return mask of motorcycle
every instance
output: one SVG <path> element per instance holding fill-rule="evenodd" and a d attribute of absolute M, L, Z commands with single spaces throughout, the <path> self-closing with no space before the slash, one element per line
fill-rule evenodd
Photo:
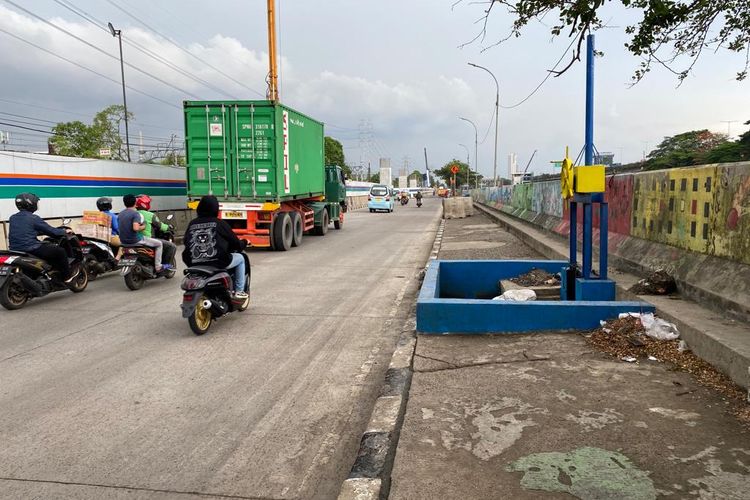
<path fill-rule="evenodd" d="M 118 263 L 118 267 L 127 287 L 134 291 L 143 287 L 145 281 L 159 278 L 172 279 L 176 273 L 176 245 L 164 245 L 162 258 L 163 262 L 171 264 L 171 268 L 156 272 L 155 259 L 155 249 L 138 243 L 133 245 L 122 244 L 123 253 Z M 174 240 L 174 227 L 170 225 L 169 231 L 163 232 L 154 228 L 154 237 L 160 239 L 171 242 Z M 166 220 L 170 220 L 174 217 L 170 214 Z"/>
<path fill-rule="evenodd" d="M 409 198 L 406 196 L 402 196 L 400 200 L 400 204 L 403 206 L 407 204 L 408 204 Z"/>
<path fill-rule="evenodd" d="M 99 239 L 88 237 L 79 236 L 84 259 L 84 264 L 90 280 L 94 280 L 101 275 L 115 270 L 118 266 L 116 258 L 117 247 L 113 247 L 110 243 Z"/>
<path fill-rule="evenodd" d="M 416 203 L 416 204 L 418 208 L 422 206 L 422 200 L 421 198 L 417 198 Z"/>
<path fill-rule="evenodd" d="M 181 287 L 184 292 L 181 306 L 183 318 L 187 318 L 190 327 L 195 335 L 202 335 L 206 333 L 215 319 L 232 312 L 242 312 L 248 308 L 250 299 L 236 299 L 231 295 L 234 285 L 231 273 L 226 269 L 203 266 L 193 266 L 184 271 L 185 277 L 182 282 Z M 245 292 L 249 294 L 250 286 L 250 263 L 247 255 L 243 253 L 246 271 Z"/>
<path fill-rule="evenodd" d="M 77 278 L 71 284 L 66 284 L 58 271 L 45 261 L 33 255 L 23 252 L 4 250 L 0 250 L 0 303 L 6 310 L 14 310 L 22 308 L 30 299 L 37 297 L 42 297 L 50 293 L 65 290 L 69 290 L 75 293 L 79 293 L 85 290 L 88 284 L 88 275 L 83 264 L 83 253 L 77 236 L 72 233 L 62 237 L 48 237 L 43 241 L 69 248 L 70 259 L 72 268 L 80 267 Z M 65 219 L 62 228 L 66 229 L 71 220 Z"/>

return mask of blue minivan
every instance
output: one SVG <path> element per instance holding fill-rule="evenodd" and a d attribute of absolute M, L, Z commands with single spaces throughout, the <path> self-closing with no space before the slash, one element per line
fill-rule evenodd
<path fill-rule="evenodd" d="M 380 184 L 376 184 L 371 187 L 368 197 L 368 207 L 371 212 L 382 210 L 382 211 L 393 212 L 395 204 L 392 189 L 388 186 Z"/>

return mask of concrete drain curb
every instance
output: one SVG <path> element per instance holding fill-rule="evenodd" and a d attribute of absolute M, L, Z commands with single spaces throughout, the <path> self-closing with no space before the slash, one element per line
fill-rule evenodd
<path fill-rule="evenodd" d="M 438 228 L 432 250 L 431 251 L 430 256 L 425 266 L 426 269 L 429 265 L 430 261 L 437 259 L 442 243 L 445 227 L 445 219 L 442 219 Z"/>
<path fill-rule="evenodd" d="M 369 422 L 361 439 L 357 457 L 348 477 L 343 483 L 337 500 L 373 500 L 386 498 L 390 489 L 390 473 L 395 456 L 401 425 L 405 414 L 408 395 L 413 373 L 413 360 L 416 344 L 416 316 L 413 312 L 404 324 L 389 366 L 385 376 L 385 380 L 374 406 Z M 442 242 L 445 226 L 445 220 L 441 219 L 429 258 L 425 266 L 437 258 Z"/>
<path fill-rule="evenodd" d="M 413 356 L 416 344 L 416 318 L 411 316 L 405 323 L 385 377 L 385 381 L 376 402 L 368 424 L 362 437 L 356 460 L 350 471 L 349 478 L 344 481 L 338 497 L 339 500 L 373 500 L 386 497 L 390 484 L 389 474 L 394 460 L 400 427 L 406 408 L 407 398 L 413 372 L 412 368 Z"/>

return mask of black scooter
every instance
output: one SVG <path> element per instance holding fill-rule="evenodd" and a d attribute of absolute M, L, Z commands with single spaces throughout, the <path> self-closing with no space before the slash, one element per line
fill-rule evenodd
<path fill-rule="evenodd" d="M 110 243 L 96 238 L 78 236 L 81 244 L 84 258 L 84 264 L 90 279 L 94 280 L 101 275 L 113 271 L 117 268 L 117 262 L 115 255 L 117 251 L 117 247 L 113 247 Z"/>
<path fill-rule="evenodd" d="M 231 292 L 234 288 L 233 280 L 229 270 L 205 266 L 195 266 L 184 270 L 185 277 L 181 285 L 184 292 L 181 306 L 183 318 L 187 318 L 190 327 L 195 335 L 204 335 L 209 329 L 213 320 L 232 312 L 242 312 L 248 308 L 250 301 L 249 297 L 243 300 L 239 300 L 232 297 Z M 243 253 L 246 273 L 245 292 L 249 294 L 251 273 L 249 258 Z"/>
<path fill-rule="evenodd" d="M 0 303 L 6 310 L 14 310 L 22 308 L 32 298 L 41 297 L 53 292 L 69 290 L 75 293 L 79 293 L 85 290 L 88 284 L 88 275 L 83 264 L 83 253 L 77 236 L 72 233 L 62 237 L 47 237 L 44 242 L 55 244 L 68 249 L 70 265 L 73 269 L 80 268 L 77 278 L 70 284 L 64 283 L 64 278 L 44 260 L 28 253 L 5 250 L 0 250 Z M 63 224 L 68 224 L 70 220 L 66 220 Z M 67 229 L 65 225 L 61 228 Z"/>
<path fill-rule="evenodd" d="M 416 205 L 418 208 L 422 206 L 422 200 L 421 198 L 417 198 L 416 201 Z"/>
<path fill-rule="evenodd" d="M 167 269 L 157 273 L 155 263 L 155 249 L 139 244 L 130 245 L 122 244 L 123 253 L 118 263 L 118 268 L 123 276 L 126 286 L 133 291 L 141 289 L 146 281 L 161 278 L 172 279 L 176 273 L 176 247 L 172 245 L 164 245 L 162 257 L 162 262 L 171 264 L 171 269 Z M 170 230 L 163 232 L 154 227 L 153 237 L 171 242 L 174 240 L 174 227 L 170 224 Z M 174 217 L 170 214 L 166 220 L 170 220 Z"/>

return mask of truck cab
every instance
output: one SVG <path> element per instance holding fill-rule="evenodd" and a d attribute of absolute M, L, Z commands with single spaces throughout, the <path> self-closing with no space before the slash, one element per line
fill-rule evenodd
<path fill-rule="evenodd" d="M 325 185 L 325 198 L 327 203 L 338 203 L 343 211 L 346 212 L 347 210 L 346 178 L 342 168 L 338 166 L 326 166 L 325 169 L 326 180 Z"/>

